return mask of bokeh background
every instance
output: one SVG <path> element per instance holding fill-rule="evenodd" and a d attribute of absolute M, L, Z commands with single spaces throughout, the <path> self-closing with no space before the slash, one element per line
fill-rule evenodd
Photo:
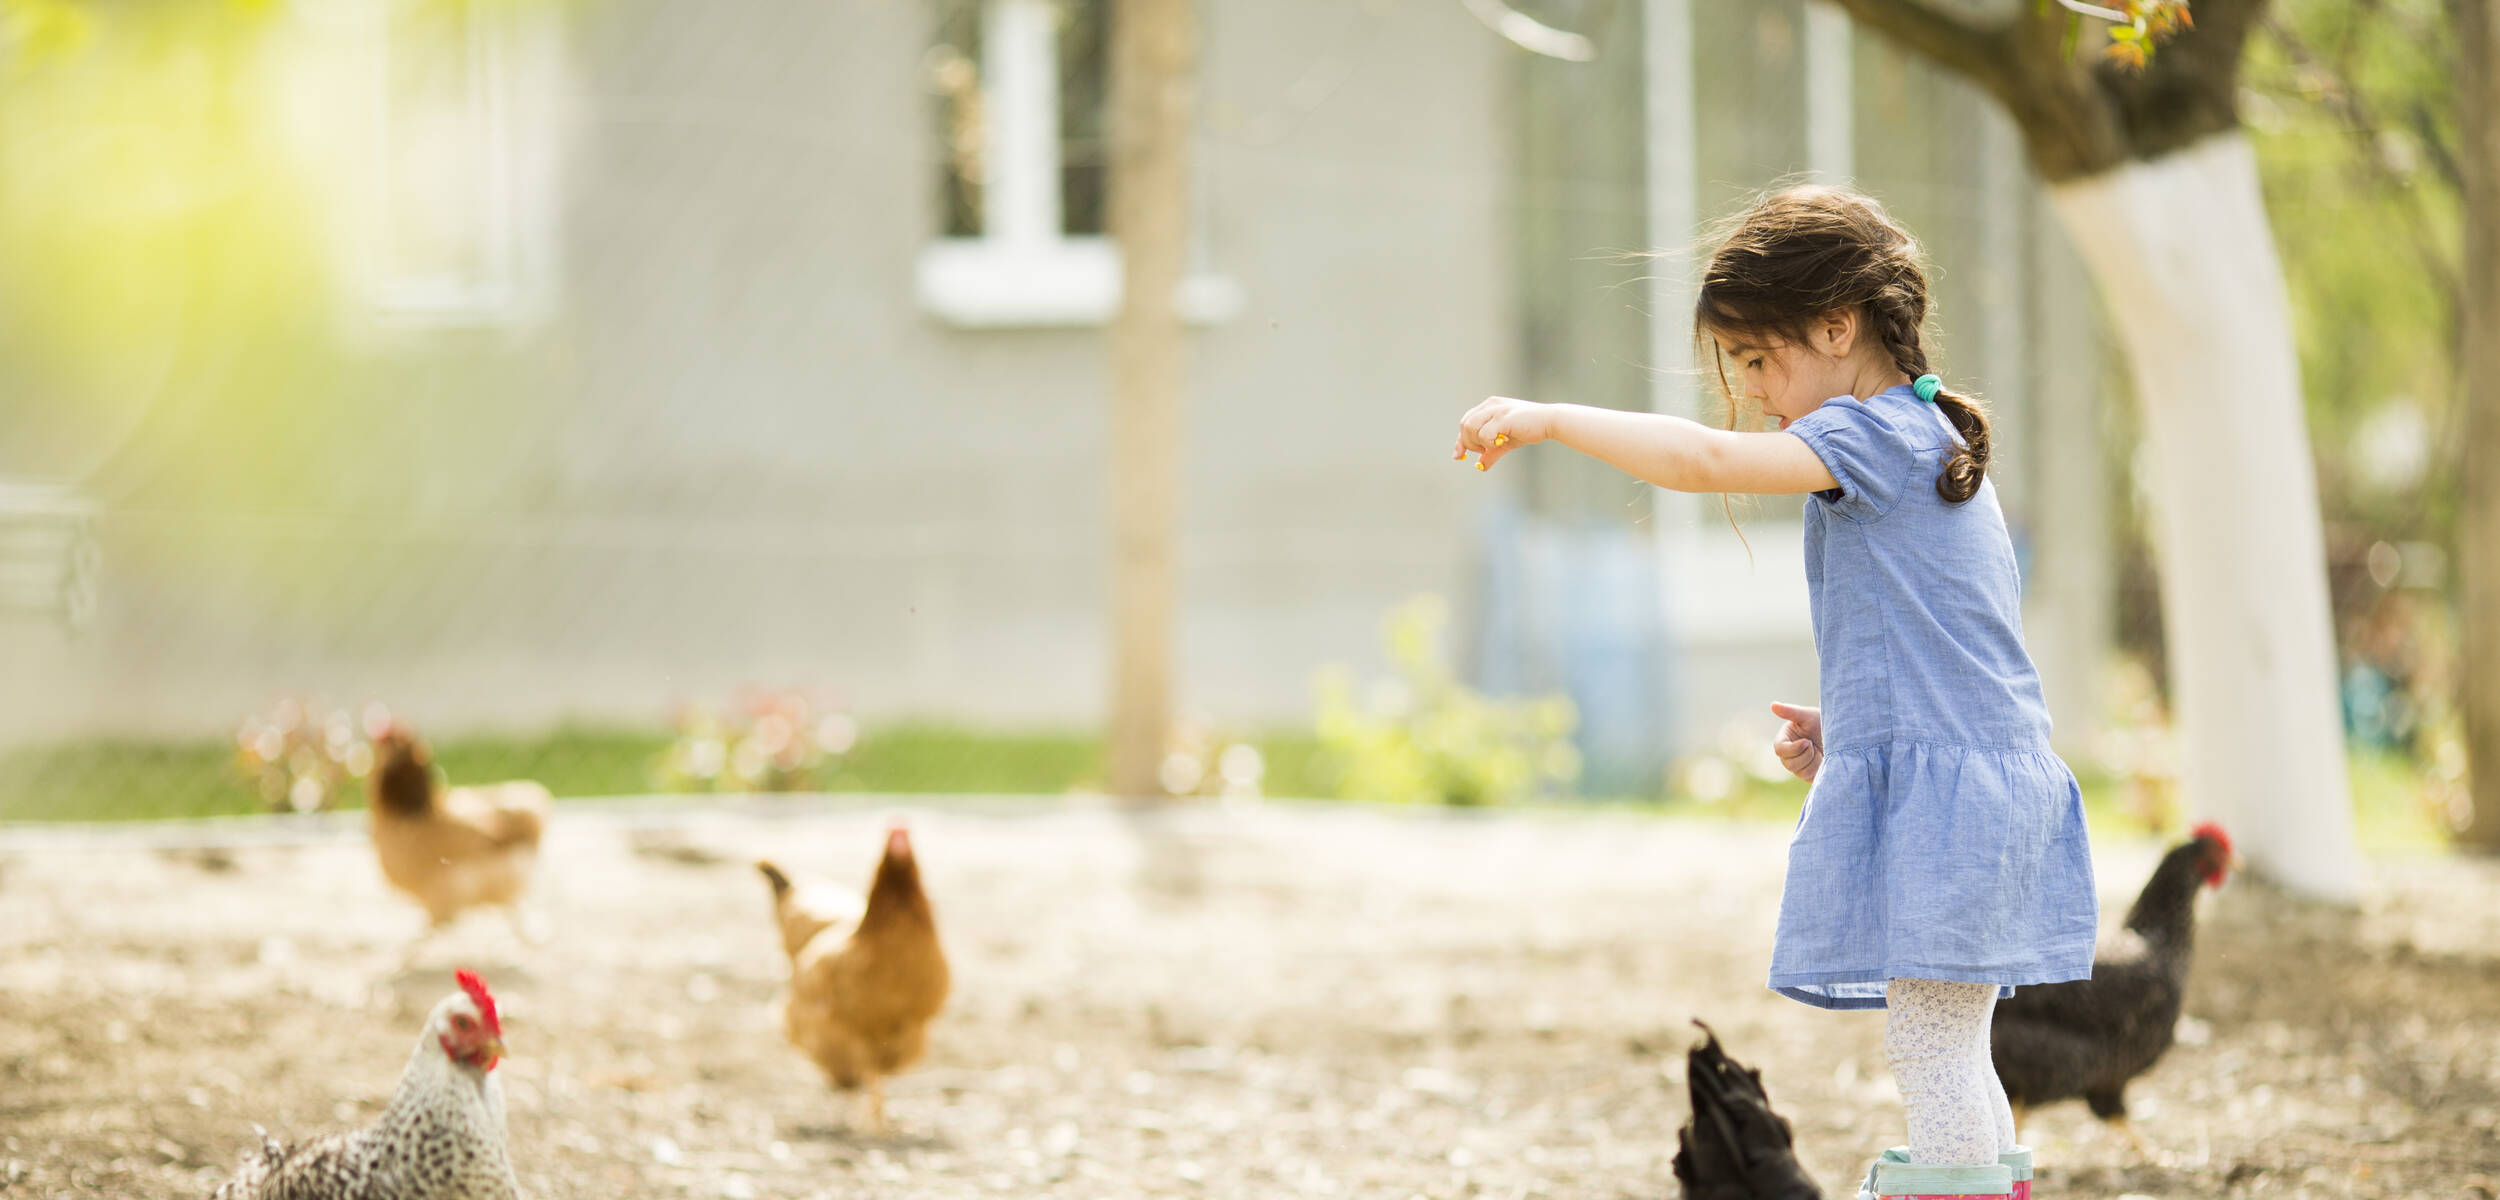
<path fill-rule="evenodd" d="M 2301 818 L 2361 868 L 2273 895 L 2311 925 L 2240 916 L 2249 944 L 2384 963 L 2434 944 L 2437 969 L 2321 1013 L 2264 1010 L 2273 975 L 2212 984 L 2204 1014 L 2247 1017 L 2213 1052 L 2263 1056 L 2271 1030 L 2397 1029 L 2420 996 L 2493 996 L 2487 926 L 2430 923 L 2422 878 L 2488 897 L 2500 786 L 2470 772 L 2475 680 L 2500 678 L 2478 564 L 2500 560 L 2500 515 L 2476 516 L 2472 449 L 2499 431 L 2500 363 L 2470 357 L 2500 284 L 2486 229 L 2500 220 L 2482 0 L 2210 0 L 2174 41 L 2069 14 L 2057 52 L 2157 131 L 2106 163 L 2063 159 L 2007 111 L 2008 80 L 1919 18 L 1989 29 L 2034 12 L 2032 0 L 1283 0 L 1127 6 L 1118 0 L 332 0 L 0 0 L 0 848 L 42 860 L 0 899 L 54 915 L 26 954 L 107 930 L 145 944 L 162 913 L 62 925 L 82 854 L 354 841 L 373 735 L 394 718 L 425 732 L 452 780 L 539 779 L 566 813 L 663 823 L 883 807 L 1065 818 L 1110 797 L 1211 820 L 1373 822 L 1451 808 L 1502 810 L 1485 820 L 1622 822 L 1622 847 L 1683 831 L 1761 867 L 1749 904 L 1772 902 L 1778 835 L 1805 793 L 1770 757 L 1768 704 L 1816 690 L 1795 500 L 1675 496 L 1559 452 L 1522 454 L 1483 475 L 1447 457 L 1454 418 L 1488 393 L 1725 418 L 1688 322 L 1692 255 L 1764 188 L 1817 179 L 1869 191 L 1923 239 L 1937 295 L 1928 344 L 1942 374 L 1993 406 L 1997 481 L 2024 574 L 2026 633 L 2124 905 L 2153 844 L 2202 814 L 2271 821 L 2270 798 L 2186 781 L 2171 616 L 2239 601 L 2165 591 L 2158 480 L 2125 334 L 2058 189 L 2158 157 L 2164 121 L 2245 140 L 2295 347 L 2333 645 L 2332 696 L 2244 695 L 2247 711 L 2332 704 L 2348 766 L 2351 825 Z M 1116 22 L 1188 16 L 1180 127 L 1151 257 L 1178 275 L 1168 310 L 1124 299 Z M 2492 1063 L 2452 1047 L 2436 1086 L 2357 1082 L 2450 1121 L 2425 1140 L 2373 1115 L 2411 1164 L 2370 1187 L 2448 1196 L 2491 1169 Z M 2253 1184 L 2217 1151 L 2197 1183 L 2346 1195 L 2362 1175 L 2265 1165 Z M 1512 861 L 1447 847 L 1400 891 Z M 1680 1043 L 1676 1022 L 1615 1014 L 1601 1042 Z M 2199 513 L 2225 535 L 2275 519 L 2271 496 Z M 1752 958 L 1678 945 L 1677 969 L 1758 974 Z M 965 832 L 1019 899 L 1008 833 Z M 1471 927 L 1496 959 L 1538 939 L 1489 916 Z M 29 997 L 79 977 L 75 957 L 14 979 Z M 2160 1172 L 2090 1179 L 2113 1194 L 2181 1183 Z M 280 975 L 299 958 L 247 938 L 236 953 Z M 2266 1086 L 2344 1088 L 2341 1065 Z M 1302 877 L 1257 885 L 1357 905 Z M 1300 845 L 1289 823 L 1228 847 Z M 1817 1129 L 1877 1137 L 1855 1109 Z M 1835 1181 L 1857 1146 L 1818 1148 Z M 1588 883 L 1584 914 L 1629 894 Z M 771 962 L 731 992 L 762 1001 Z"/>
<path fill-rule="evenodd" d="M 537 773 L 568 795 L 672 788 L 671 741 L 784 702 L 848 722 L 804 780 L 819 787 L 1054 792 L 1105 784 L 1097 734 L 1111 693 L 1108 350 L 1120 272 L 1107 221 L 1108 3 L 741 5 L 695 23 L 655 6 L 481 0 L 120 6 L 11 4 L 0 334 L 0 524 L 9 545 L 0 815 L 71 819 L 245 810 L 265 801 L 229 762 L 261 725 L 310 729 L 381 702 L 447 740 L 452 759 Z M 1996 406 L 2001 488 L 2028 576 L 2027 621 L 2067 752 L 2108 796 L 2162 790 L 2165 650 L 2126 373 L 2011 121 L 1964 80 L 1814 4 L 1689 4 L 1679 57 L 1639 3 L 1550 3 L 1531 15 L 1586 42 L 1587 62 L 1527 53 L 1460 2 L 1210 7 L 1198 29 L 1173 577 L 1172 745 L 1211 777 L 1224 744 L 1257 746 L 1265 791 L 1310 796 L 1362 789 L 1348 722 L 1419 720 L 1452 689 L 1569 702 L 1568 756 L 1551 748 L 1503 795 L 1709 803 L 1773 783 L 1761 747 L 1763 697 L 1813 695 L 1793 502 L 1722 511 L 1553 454 L 1480 479 L 1438 453 L 1453 411 L 1489 391 L 1693 413 L 1717 408 L 1671 320 L 1673 259 L 1765 185 L 1816 177 L 1854 182 L 1923 234 L 1937 276 L 1939 365 Z M 2457 699 L 2461 257 L 2455 79 L 2440 6 L 2283 3 L 2250 41 L 2241 90 L 2296 320 L 2328 545 L 2344 710 L 2370 835 L 2433 842 L 2468 821 Z M 1680 87 L 1694 108 L 1666 129 L 1649 101 Z"/>

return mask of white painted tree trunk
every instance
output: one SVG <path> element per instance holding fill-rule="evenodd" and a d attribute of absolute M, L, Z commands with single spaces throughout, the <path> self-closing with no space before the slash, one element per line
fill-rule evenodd
<path fill-rule="evenodd" d="M 2191 810 L 2222 822 L 2251 869 L 2297 893 L 2341 903 L 2358 897 L 2360 877 L 2341 725 L 2320 516 L 2286 287 L 2260 192 L 2254 153 L 2244 136 L 2233 132 L 2163 158 L 2051 187 L 2052 202 L 2094 276 L 2130 359 L 2152 463 L 2170 678 L 2181 740 L 2182 782 Z"/>

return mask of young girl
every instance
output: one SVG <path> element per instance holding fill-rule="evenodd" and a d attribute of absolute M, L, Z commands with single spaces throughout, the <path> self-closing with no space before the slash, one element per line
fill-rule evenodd
<path fill-rule="evenodd" d="M 1785 995 L 1826 1009 L 1889 1008 L 1884 1042 L 1907 1112 L 1909 1147 L 1876 1163 L 1868 1191 L 1876 1195 L 2008 1195 L 2029 1169 L 1989 1055 L 1992 1008 L 2015 987 L 2089 977 L 2098 911 L 2077 784 L 2049 745 L 2050 719 L 2020 633 L 2020 580 L 1999 505 L 1985 474 L 1991 443 L 1983 410 L 1930 375 L 1920 333 L 1929 298 L 1915 243 L 1871 198 L 1810 186 L 1763 199 L 1709 261 L 1695 309 L 1733 403 L 1730 364 L 1777 433 L 1717 430 L 1672 416 L 1492 397 L 1463 417 L 1454 456 L 1486 469 L 1520 446 L 1554 440 L 1660 486 L 1690 492 L 1805 494 L 1804 549 L 1820 673 L 1821 707 L 1772 705 L 1785 724 L 1773 747 L 1791 771 L 1812 783 L 1791 849 L 1768 985 Z"/>

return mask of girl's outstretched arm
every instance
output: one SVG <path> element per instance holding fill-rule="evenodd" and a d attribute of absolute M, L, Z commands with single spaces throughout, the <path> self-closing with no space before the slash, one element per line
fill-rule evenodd
<path fill-rule="evenodd" d="M 1670 415 L 1492 397 L 1463 416 L 1453 458 L 1463 460 L 1470 451 L 1480 454 L 1479 469 L 1486 469 L 1516 447 L 1552 440 L 1608 463 L 1644 481 L 1677 491 L 1764 494 L 1796 494 L 1836 488 L 1839 483 L 1803 439 L 1783 432 L 1739 432 L 1715 429 Z"/>

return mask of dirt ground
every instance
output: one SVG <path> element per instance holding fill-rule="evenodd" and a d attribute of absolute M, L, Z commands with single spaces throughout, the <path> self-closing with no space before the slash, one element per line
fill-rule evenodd
<path fill-rule="evenodd" d="M 504 1002 L 511 1154 L 532 1197 L 1665 1197 L 1691 1016 L 1711 1019 L 1735 1053 L 1759 1066 L 1825 1188 L 1844 1195 L 1867 1155 L 1899 1137 L 1898 1104 L 1879 1057 L 1880 1016 L 1816 1012 L 1763 991 L 1785 830 L 1602 814 L 1453 815 L 1271 806 L 1142 825 L 1104 810 L 947 807 L 911 815 L 958 981 L 926 1065 L 893 1085 L 893 1137 L 853 1133 L 846 1104 L 779 1040 L 775 997 L 784 973 L 754 855 L 849 882 L 865 879 L 887 813 L 819 805 L 701 814 L 567 810 L 552 833 L 537 904 L 553 936 L 532 948 L 493 914 L 475 916 L 398 968 L 418 914 L 385 890 L 352 824 L 207 851 L 144 845 L 145 829 L 94 842 L 0 830 L 0 1196 L 200 1197 L 227 1174 L 258 1124 L 299 1137 L 370 1119 L 388 1098 L 421 1017 L 462 963 L 484 971 Z M 2183 1043 L 2131 1091 L 2149 1162 L 2071 1104 L 2033 1116 L 2045 1197 L 2490 1196 L 2500 1171 L 2500 864 L 2432 860 L 2377 865 L 2375 897 L 2357 914 L 2309 910 L 2243 885 L 2210 900 Z M 2123 911 L 2159 847 L 2103 846 L 2104 903 Z"/>

